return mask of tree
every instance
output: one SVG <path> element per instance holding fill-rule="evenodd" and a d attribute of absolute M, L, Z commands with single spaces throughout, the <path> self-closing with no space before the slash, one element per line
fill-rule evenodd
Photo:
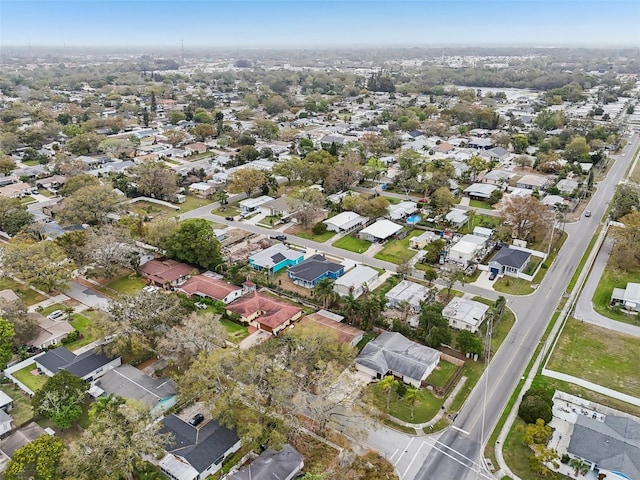
<path fill-rule="evenodd" d="M 129 139 L 111 138 L 107 138 L 99 143 L 98 150 L 108 154 L 109 155 L 116 158 L 121 158 L 128 154 L 133 153 L 135 147 Z"/>
<path fill-rule="evenodd" d="M 169 217 L 167 218 L 162 218 L 156 219 L 152 222 L 146 223 L 143 227 L 142 235 L 145 242 L 158 248 L 165 249 L 166 241 L 174 235 L 179 225 L 178 219 L 174 217 Z"/>
<path fill-rule="evenodd" d="M 322 192 L 315 188 L 307 187 L 309 188 L 299 188 L 292 192 L 286 200 L 292 212 L 292 215 L 301 223 L 302 227 L 306 229 L 311 221 L 316 217 L 325 203 L 325 198 Z"/>
<path fill-rule="evenodd" d="M 379 387 L 383 392 L 387 394 L 386 402 L 387 410 L 391 409 L 390 408 L 390 403 L 391 393 L 394 391 L 398 384 L 398 382 L 393 375 L 386 375 L 379 383 Z"/>
<path fill-rule="evenodd" d="M 334 282 L 331 278 L 325 277 L 319 281 L 314 287 L 312 292 L 315 298 L 321 298 L 322 304 L 322 308 L 327 309 L 331 302 L 334 297 L 335 299 Z"/>
<path fill-rule="evenodd" d="M 73 176 L 66 181 L 64 185 L 60 188 L 59 192 L 62 196 L 67 197 L 73 194 L 82 188 L 89 186 L 95 186 L 100 185 L 100 180 L 96 176 L 89 174 L 82 173 L 77 175 Z"/>
<path fill-rule="evenodd" d="M 477 156 L 472 156 L 467 163 L 471 173 L 471 180 L 475 181 L 478 173 L 484 171 L 488 166 L 488 162 L 481 157 Z"/>
<path fill-rule="evenodd" d="M 0 315 L 11 323 L 15 332 L 14 341 L 15 345 L 23 344 L 32 339 L 39 329 L 38 321 L 35 317 L 28 315 L 27 305 L 20 299 L 13 301 L 0 300 Z"/>
<path fill-rule="evenodd" d="M 545 478 L 552 474 L 553 470 L 549 467 L 550 463 L 556 470 L 559 465 L 557 461 L 559 457 L 556 451 L 550 448 L 540 445 L 536 445 L 533 447 L 534 454 L 529 458 L 530 462 L 530 467 L 532 471 L 538 474 L 542 477 Z"/>
<path fill-rule="evenodd" d="M 421 332 L 425 342 L 428 346 L 435 347 L 439 347 L 442 343 L 449 344 L 451 337 L 449 329 L 448 320 L 442 316 L 443 305 L 436 303 L 432 304 L 422 303 L 419 319 Z"/>
<path fill-rule="evenodd" d="M 335 468 L 332 478 L 344 480 L 399 480 L 394 470 L 393 464 L 381 456 L 378 452 L 368 451 L 364 455 L 360 455 L 354 458 L 353 461 L 347 462 Z"/>
<path fill-rule="evenodd" d="M 553 429 L 549 426 L 545 424 L 545 422 L 542 418 L 538 418 L 534 423 L 529 423 L 524 429 L 523 442 L 527 445 L 546 445 L 552 437 L 553 433 Z"/>
<path fill-rule="evenodd" d="M 107 215 L 111 213 L 118 213 L 122 205 L 122 197 L 116 193 L 112 187 L 108 185 L 94 185 L 81 188 L 65 199 L 57 215 L 60 223 L 66 225 L 75 225 L 79 224 L 100 225 L 104 223 L 107 219 Z"/>
<path fill-rule="evenodd" d="M 569 462 L 569 465 L 574 469 L 574 473 L 576 477 L 579 475 L 586 475 L 590 469 L 590 465 L 586 462 L 578 458 L 573 457 Z"/>
<path fill-rule="evenodd" d="M 130 400 L 124 402 L 109 396 L 103 403 L 97 403 L 98 408 L 90 411 L 91 421 L 89 426 L 81 435 L 79 439 L 71 443 L 69 450 L 62 462 L 61 468 L 64 478 L 72 478 L 80 480 L 90 480 L 99 478 L 107 480 L 133 479 L 133 473 L 144 465 L 147 457 L 159 457 L 164 453 L 163 446 L 173 439 L 169 433 L 161 433 L 162 423 L 154 421 L 144 404 Z"/>
<path fill-rule="evenodd" d="M 414 409 L 416 404 L 419 403 L 420 397 L 420 390 L 416 388 L 407 388 L 407 389 L 404 395 L 404 399 L 409 403 L 410 407 L 410 418 L 413 419 L 414 417 Z"/>
<path fill-rule="evenodd" d="M 305 181 L 312 183 L 324 182 L 332 171 L 337 162 L 337 158 L 326 150 L 312 151 L 304 157 L 307 162 L 307 168 L 304 170 L 301 178 Z"/>
<path fill-rule="evenodd" d="M 33 222 L 33 216 L 27 211 L 27 206 L 21 204 L 20 199 L 16 198 L 0 197 L 0 230 L 1 230 L 12 236 L 17 234 L 23 227 Z"/>
<path fill-rule="evenodd" d="M 265 119 L 255 119 L 253 127 L 253 131 L 256 135 L 264 140 L 269 141 L 273 140 L 277 138 L 279 129 L 277 124 L 269 120 Z"/>
<path fill-rule="evenodd" d="M 581 136 L 574 136 L 569 143 L 565 146 L 565 158 L 572 162 L 589 160 L 589 156 L 590 148 L 585 138 Z"/>
<path fill-rule="evenodd" d="M 273 95 L 265 100 L 263 104 L 264 108 L 267 113 L 271 115 L 275 115 L 281 113 L 288 108 L 288 104 L 284 98 L 278 95 Z"/>
<path fill-rule="evenodd" d="M 362 179 L 362 170 L 360 165 L 354 161 L 346 158 L 345 160 L 336 164 L 329 174 L 324 183 L 325 188 L 330 192 L 344 191 L 356 185 Z"/>
<path fill-rule="evenodd" d="M 439 238 L 432 241 L 425 247 L 426 253 L 424 258 L 426 262 L 433 264 L 438 262 L 440 256 L 442 252 L 446 246 L 446 241 Z"/>
<path fill-rule="evenodd" d="M 261 188 L 265 181 L 265 174 L 263 171 L 253 168 L 243 168 L 233 172 L 229 177 L 228 188 L 228 193 L 245 193 L 247 197 L 251 197 L 252 193 Z"/>
<path fill-rule="evenodd" d="M 8 463 L 6 468 L 3 472 L 3 478 L 6 480 L 19 480 L 23 479 L 44 480 L 55 480 L 59 478 L 58 467 L 65 451 L 65 445 L 63 441 L 57 437 L 49 435 L 42 435 L 35 440 L 27 444 L 15 451 L 12 458 Z"/>
<path fill-rule="evenodd" d="M 180 324 L 187 314 L 185 307 L 178 296 L 172 295 L 165 295 L 161 293 L 140 291 L 134 296 L 125 296 L 112 300 L 107 307 L 107 314 L 99 317 L 96 323 L 101 330 L 108 333 L 114 337 L 113 341 L 103 346 L 104 350 L 111 354 L 125 354 L 130 353 L 139 354 L 152 352 L 156 354 L 158 342 L 173 326 Z"/>
<path fill-rule="evenodd" d="M 501 201 L 498 210 L 504 220 L 509 227 L 513 237 L 527 241 L 535 237 L 546 234 L 550 229 L 551 224 L 554 220 L 554 215 L 552 210 L 543 204 L 538 199 L 533 196 L 518 196 L 510 195 Z"/>
<path fill-rule="evenodd" d="M 7 175 L 13 170 L 17 167 L 15 163 L 11 158 L 11 157 L 4 155 L 0 152 L 0 173 L 6 176 Z"/>
<path fill-rule="evenodd" d="M 209 123 L 198 123 L 192 131 L 195 136 L 202 142 L 206 141 L 207 139 L 215 136 L 217 132 L 215 127 Z"/>
<path fill-rule="evenodd" d="M 205 219 L 189 219 L 180 223 L 173 236 L 169 238 L 165 241 L 165 245 L 166 255 L 170 258 L 184 262 L 200 266 L 209 270 L 213 270 L 223 262 L 220 253 L 220 245 L 214 234 L 213 229 Z"/>
<path fill-rule="evenodd" d="M 467 330 L 462 330 L 458 332 L 456 339 L 456 346 L 462 353 L 469 354 L 474 354 L 481 355 L 483 348 L 483 340 L 477 335 Z"/>
<path fill-rule="evenodd" d="M 179 123 L 181 121 L 186 120 L 186 116 L 184 112 L 175 110 L 172 111 L 168 113 L 168 118 L 171 124 L 175 125 Z"/>
<path fill-rule="evenodd" d="M 527 136 L 523 134 L 516 134 L 512 136 L 511 141 L 513 145 L 516 154 L 520 154 L 524 153 L 529 145 L 529 140 Z"/>
<path fill-rule="evenodd" d="M 68 261 L 64 252 L 56 243 L 47 241 L 37 242 L 17 235 L 3 249 L 1 256 L 4 275 L 16 277 L 29 285 L 49 292 L 55 289 L 62 289 L 66 287 L 68 280 L 72 277 L 73 265 Z"/>
<path fill-rule="evenodd" d="M 612 229 L 612 235 L 615 241 L 615 247 L 612 251 L 611 259 L 622 271 L 634 271 L 637 266 L 640 265 L 640 212 L 634 211 L 619 219 L 619 222 L 623 224 L 623 228 L 616 227 Z"/>
<path fill-rule="evenodd" d="M 184 141 L 187 137 L 186 132 L 179 130 L 171 130 L 163 134 L 174 148 L 179 144 Z M 182 113 L 180 112 L 170 112 L 173 113 Z"/>
<path fill-rule="evenodd" d="M 294 180 L 296 180 L 300 178 L 304 169 L 306 168 L 308 162 L 297 157 L 293 156 L 275 164 L 272 170 L 274 174 L 287 178 L 289 185 Z"/>
<path fill-rule="evenodd" d="M 149 162 L 139 166 L 132 172 L 136 179 L 137 186 L 138 191 L 143 195 L 155 198 L 167 199 L 171 199 L 174 194 L 178 191 L 178 177 L 175 172 L 161 163 L 157 162 Z"/>
<path fill-rule="evenodd" d="M 530 167 L 533 163 L 532 159 L 530 156 L 526 155 L 518 155 L 514 160 L 514 162 L 517 166 L 521 168 Z"/>
<path fill-rule="evenodd" d="M 550 422 L 552 417 L 552 403 L 540 395 L 534 394 L 529 395 L 525 395 L 518 409 L 518 416 L 527 423 L 535 424 L 538 419 L 542 419 L 546 423 Z"/>
<path fill-rule="evenodd" d="M 611 202 L 610 215 L 612 219 L 616 221 L 640 207 L 640 185 L 632 182 L 618 184 Z"/>
<path fill-rule="evenodd" d="M 13 325 L 7 320 L 0 317 L 0 369 L 4 370 L 7 366 L 7 364 L 13 356 L 13 349 L 15 333 Z"/>
<path fill-rule="evenodd" d="M 431 198 L 430 204 L 436 214 L 440 215 L 444 214 L 449 211 L 451 207 L 455 204 L 455 199 L 448 187 L 439 187 L 433 194 Z"/>
<path fill-rule="evenodd" d="M 160 354 L 175 361 L 181 365 L 186 365 L 197 358 L 200 353 L 209 353 L 217 348 L 226 348 L 227 331 L 220 321 L 220 316 L 209 313 L 201 314 L 194 312 L 181 323 L 172 327 L 158 343 L 158 350 Z"/>
<path fill-rule="evenodd" d="M 99 275 L 108 278 L 112 278 L 120 269 L 125 268 L 133 269 L 137 267 L 139 262 L 139 255 L 135 247 L 135 244 L 125 231 L 109 226 L 104 226 L 98 230 L 92 229 L 87 232 L 83 258 L 94 267 L 99 268 Z"/>
<path fill-rule="evenodd" d="M 68 151 L 75 155 L 83 155 L 97 152 L 100 142 L 104 138 L 94 133 L 82 133 L 70 139 L 67 143 L 67 147 Z"/>
<path fill-rule="evenodd" d="M 82 404 L 87 388 L 87 384 L 80 378 L 64 370 L 61 370 L 48 379 L 40 389 L 36 391 L 32 398 L 32 406 L 35 411 L 51 420 L 59 427 L 63 429 L 68 429 L 82 415 Z"/>

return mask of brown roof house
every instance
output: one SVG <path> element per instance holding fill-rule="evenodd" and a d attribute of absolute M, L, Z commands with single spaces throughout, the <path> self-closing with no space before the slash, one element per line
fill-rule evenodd
<path fill-rule="evenodd" d="M 150 282 L 150 283 L 163 288 L 170 287 L 174 287 L 185 282 L 193 272 L 198 269 L 189 265 L 169 259 L 163 260 L 152 260 L 141 265 L 138 270 L 141 276 Z"/>
<path fill-rule="evenodd" d="M 190 278 L 180 286 L 177 290 L 184 293 L 189 297 L 196 296 L 209 298 L 213 300 L 218 300 L 228 304 L 239 298 L 247 292 L 247 288 L 236 286 L 224 281 L 217 279 L 205 274 L 200 274 Z"/>
<path fill-rule="evenodd" d="M 227 307 L 227 312 L 239 315 L 241 320 L 261 330 L 277 335 L 294 321 L 302 315 L 303 309 L 272 297 L 256 292 L 251 293 L 251 294 L 241 298 Z"/>

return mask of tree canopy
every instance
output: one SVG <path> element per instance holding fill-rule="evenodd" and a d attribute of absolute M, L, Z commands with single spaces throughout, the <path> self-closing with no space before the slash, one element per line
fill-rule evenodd
<path fill-rule="evenodd" d="M 220 245 L 214 234 L 213 229 L 209 223 L 203 219 L 189 219 L 180 223 L 173 235 L 165 240 L 165 247 L 166 255 L 170 258 L 202 267 L 211 270 L 213 270 L 223 262 L 220 254 Z"/>
<path fill-rule="evenodd" d="M 80 378 L 64 370 L 61 370 L 47 380 L 44 385 L 38 390 L 34 394 L 31 401 L 33 409 L 38 413 L 48 418 L 61 428 L 66 429 L 70 428 L 73 424 L 82 414 L 82 404 L 87 388 L 87 384 Z"/>

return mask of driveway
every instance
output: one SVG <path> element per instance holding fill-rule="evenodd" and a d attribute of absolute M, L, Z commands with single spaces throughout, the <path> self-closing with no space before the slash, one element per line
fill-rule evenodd
<path fill-rule="evenodd" d="M 66 295 L 75 300 L 87 306 L 92 308 L 105 310 L 108 305 L 110 299 L 106 296 L 92 289 L 73 281 L 69 282 L 69 290 L 65 292 Z"/>

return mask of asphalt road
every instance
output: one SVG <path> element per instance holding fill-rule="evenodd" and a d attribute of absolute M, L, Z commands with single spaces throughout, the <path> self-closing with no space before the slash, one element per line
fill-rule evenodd
<path fill-rule="evenodd" d="M 624 150 L 625 156 L 616 156 L 616 161 L 605 180 L 597 184 L 597 192 L 592 196 L 589 207 L 593 215 L 566 226 L 569 236 L 555 262 L 534 294 L 526 297 L 509 297 L 508 306 L 516 313 L 517 321 L 485 373 L 461 410 L 453 425 L 444 433 L 425 459 L 415 479 L 461 480 L 475 478 L 490 478 L 478 465 L 487 438 L 499 419 L 511 394 L 519 381 L 548 324 L 602 217 L 617 185 L 623 177 L 630 160 L 640 144 L 640 138 L 636 133 Z M 483 412 L 486 397 L 486 407 Z"/>

